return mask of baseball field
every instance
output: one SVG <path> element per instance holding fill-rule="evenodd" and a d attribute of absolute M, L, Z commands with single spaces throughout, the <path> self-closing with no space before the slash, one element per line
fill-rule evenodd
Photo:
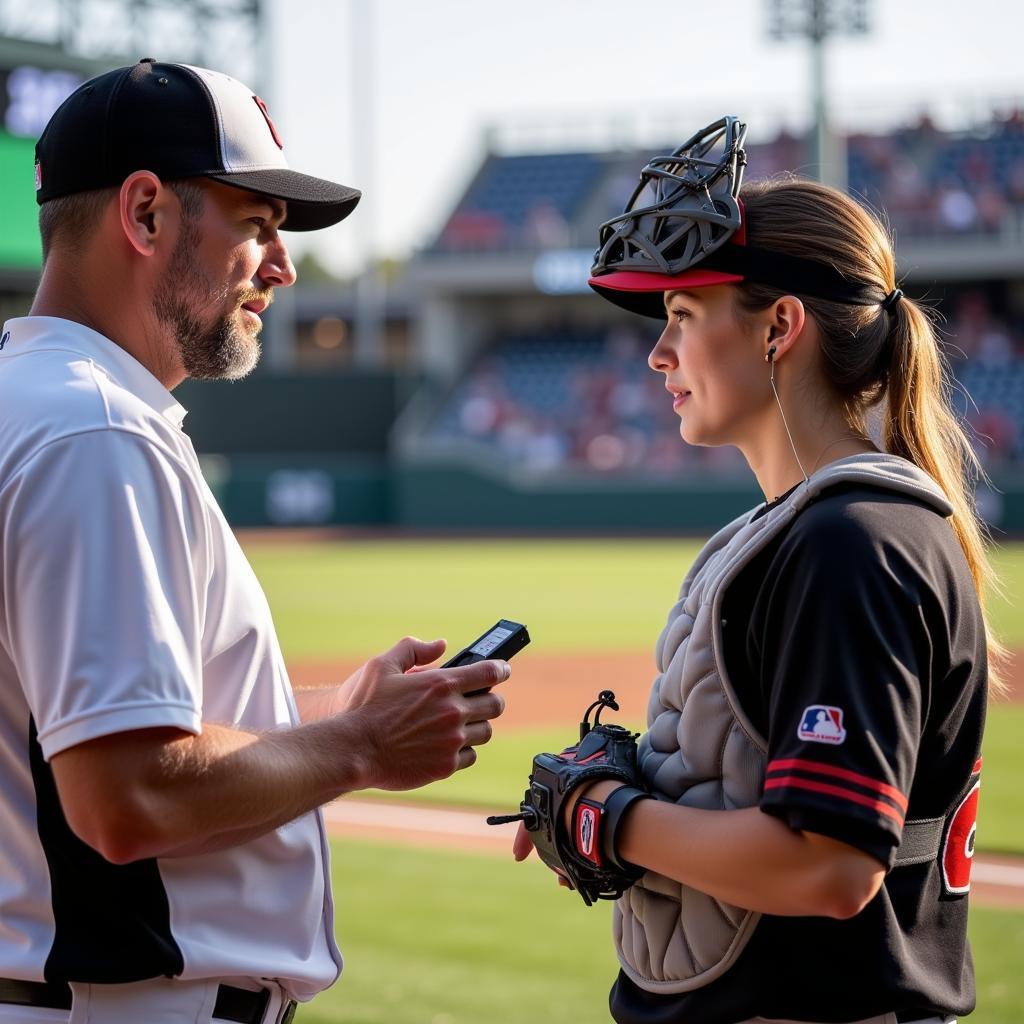
<path fill-rule="evenodd" d="M 511 809 L 520 797 L 533 753 L 569 743 L 585 705 L 605 686 L 617 691 L 623 708 L 619 722 L 640 726 L 653 671 L 653 643 L 699 542 L 682 540 L 393 540 L 251 535 L 243 543 L 268 596 L 293 678 L 300 683 L 339 681 L 367 656 L 384 649 L 405 633 L 446 639 L 455 651 L 503 616 L 527 623 L 534 642 L 514 660 L 514 675 L 504 688 L 509 708 L 473 769 L 407 797 L 367 793 L 362 799 L 386 803 L 398 820 L 410 803 L 486 811 Z M 333 842 L 338 936 L 348 964 L 343 981 L 297 1015 L 304 1024 L 458 1024 L 608 1020 L 605 996 L 614 972 L 607 905 L 586 909 L 576 897 L 559 889 L 536 859 L 518 866 L 500 845 L 420 836 L 413 843 L 396 832 L 362 829 L 340 833 Z M 1024 612 L 1012 599 L 1024 591 L 1024 545 L 1004 545 L 994 552 L 1005 592 L 992 596 L 993 623 L 1016 657 L 1017 697 L 995 703 L 990 711 L 978 845 L 982 853 L 1003 855 L 1013 878 L 1024 873 L 1024 748 L 1018 741 L 1024 730 Z M 972 933 L 978 978 L 979 1008 L 970 1019 L 977 1024 L 1016 1024 L 1024 1018 L 1024 888 L 978 886 L 972 904 Z"/>

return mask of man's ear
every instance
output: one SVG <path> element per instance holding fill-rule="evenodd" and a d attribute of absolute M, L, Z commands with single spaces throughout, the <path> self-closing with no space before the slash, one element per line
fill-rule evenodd
<path fill-rule="evenodd" d="M 138 254 L 145 256 L 153 255 L 156 251 L 159 238 L 168 231 L 169 191 L 156 175 L 148 171 L 136 171 L 124 180 L 119 193 L 119 211 L 121 228 L 127 241 Z"/>
<path fill-rule="evenodd" d="M 802 333 L 806 319 L 805 307 L 800 299 L 791 295 L 780 297 L 765 313 L 767 322 L 765 342 L 765 356 L 770 348 L 774 348 L 772 357 L 776 362 L 787 353 Z"/>

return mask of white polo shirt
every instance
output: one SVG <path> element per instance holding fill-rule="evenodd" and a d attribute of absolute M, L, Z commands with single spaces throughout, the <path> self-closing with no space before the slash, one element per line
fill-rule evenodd
<path fill-rule="evenodd" d="M 75 837 L 63 817 L 48 762 L 56 753 L 96 737 L 144 727 L 169 726 L 199 734 L 203 720 L 260 732 L 299 722 L 266 598 L 201 474 L 193 446 L 180 428 L 186 411 L 144 367 L 113 342 L 81 325 L 54 317 L 9 320 L 0 336 L 0 832 L 0 977 L 110 983 L 154 977 L 276 979 L 297 999 L 308 999 L 337 979 L 342 960 L 334 942 L 327 840 L 320 812 L 310 813 L 251 842 L 214 854 L 112 865 Z"/>

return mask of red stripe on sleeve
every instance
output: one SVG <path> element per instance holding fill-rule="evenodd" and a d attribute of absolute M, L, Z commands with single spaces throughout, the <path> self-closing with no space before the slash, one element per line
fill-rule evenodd
<path fill-rule="evenodd" d="M 901 826 L 904 822 L 904 815 L 887 803 L 841 787 L 809 780 L 798 776 L 784 776 L 766 780 L 765 790 L 787 787 L 798 788 L 833 796 L 868 807 L 891 818 Z"/>
<path fill-rule="evenodd" d="M 806 759 L 784 759 L 771 762 L 767 768 L 767 772 L 800 770 L 847 780 L 873 790 L 889 798 L 905 811 L 909 808 L 907 798 L 895 787 L 855 772 L 835 766 Z"/>

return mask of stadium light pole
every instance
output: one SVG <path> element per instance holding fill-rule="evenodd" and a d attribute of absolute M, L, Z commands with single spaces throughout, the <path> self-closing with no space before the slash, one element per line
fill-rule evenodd
<path fill-rule="evenodd" d="M 297 322 L 296 300 L 293 287 L 275 289 L 274 302 L 264 315 L 264 351 L 261 363 L 263 369 L 272 373 L 286 373 L 294 369 L 297 362 Z M 257 24 L 255 47 L 258 55 L 256 77 L 252 84 L 269 104 L 271 110 L 280 109 L 280 84 L 279 67 L 275 60 L 276 18 L 283 16 L 283 11 L 267 0 L 252 0 L 252 12 Z"/>
<path fill-rule="evenodd" d="M 353 355 L 358 363 L 364 366 L 378 364 L 383 360 L 381 340 L 383 318 L 381 284 L 377 264 L 374 198 L 374 108 L 375 102 L 373 0 L 351 0 L 351 17 L 352 73 L 351 96 L 354 178 L 364 192 L 353 220 L 354 238 L 364 263 L 356 281 Z"/>
<path fill-rule="evenodd" d="M 798 37 L 810 42 L 813 107 L 813 161 L 819 180 L 846 191 L 846 139 L 831 130 L 827 99 L 826 44 L 830 37 L 864 35 L 869 31 L 867 0 L 768 0 L 769 36 L 780 43 Z"/>

